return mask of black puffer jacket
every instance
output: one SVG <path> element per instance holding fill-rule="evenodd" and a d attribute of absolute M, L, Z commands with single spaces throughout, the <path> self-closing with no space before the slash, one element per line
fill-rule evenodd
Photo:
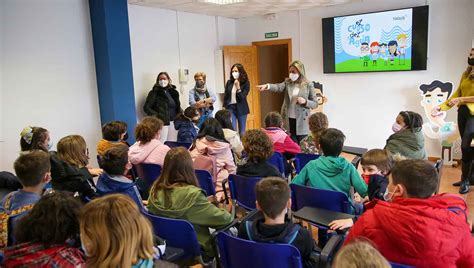
<path fill-rule="evenodd" d="M 97 196 L 95 189 L 91 184 L 92 179 L 92 175 L 88 171 L 87 167 L 79 168 L 73 166 L 60 159 L 59 158 L 56 153 L 51 153 L 50 157 L 51 167 L 52 186 L 54 190 L 63 191 L 68 191 L 73 193 L 78 192 L 83 200 L 91 199 Z"/>
<path fill-rule="evenodd" d="M 162 120 L 165 125 L 169 125 L 174 118 L 170 118 L 169 103 L 168 98 L 165 93 L 164 88 L 157 85 L 155 85 L 148 95 L 145 102 L 144 107 L 144 112 L 149 116 L 155 116 Z M 166 88 L 173 99 L 176 106 L 176 110 L 174 114 L 179 114 L 182 110 L 180 105 L 179 94 L 174 85 L 168 85 Z"/>

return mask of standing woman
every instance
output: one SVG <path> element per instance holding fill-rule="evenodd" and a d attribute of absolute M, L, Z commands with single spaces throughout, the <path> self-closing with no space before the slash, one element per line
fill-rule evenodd
<path fill-rule="evenodd" d="M 305 71 L 303 63 L 298 60 L 291 62 L 289 69 L 289 78 L 286 78 L 281 84 L 266 84 L 257 86 L 260 91 L 269 90 L 273 92 L 286 92 L 281 110 L 281 114 L 284 120 L 284 125 L 285 129 L 289 129 L 293 140 L 298 143 L 309 134 L 308 119 L 312 109 L 316 108 L 318 104 L 313 83 L 305 78 Z"/>
<path fill-rule="evenodd" d="M 472 140 L 474 137 L 474 59 L 474 48 L 472 48 L 468 60 L 468 66 L 466 70 L 463 74 L 458 88 L 448 100 L 439 106 L 434 108 L 431 115 L 434 117 L 441 115 L 440 111 L 445 111 L 450 109 L 455 106 L 458 106 L 458 126 L 462 141 L 461 145 L 462 157 L 462 168 L 461 183 L 459 191 L 460 194 L 464 194 L 469 192 L 470 185 L 470 181 L 474 181 L 472 177 L 473 172 L 472 167 L 473 168 L 472 162 L 474 159 L 474 151 L 471 145 Z"/>
<path fill-rule="evenodd" d="M 250 85 L 249 81 L 248 76 L 242 64 L 237 63 L 232 66 L 231 71 L 230 78 L 226 83 L 224 99 L 224 107 L 230 111 L 232 115 L 232 121 L 234 129 L 237 130 L 237 120 L 238 122 L 239 132 L 241 136 L 244 134 L 246 127 L 246 122 L 247 116 L 250 112 L 247 100 L 247 96 L 250 89 Z"/>
<path fill-rule="evenodd" d="M 171 84 L 171 79 L 167 72 L 159 73 L 155 84 L 147 96 L 143 111 L 149 116 L 156 116 L 164 122 L 164 126 L 161 132 L 161 141 L 176 141 L 177 137 L 177 132 L 175 131 L 173 122 L 177 114 L 182 111 L 180 104 L 179 95 L 175 85 Z"/>

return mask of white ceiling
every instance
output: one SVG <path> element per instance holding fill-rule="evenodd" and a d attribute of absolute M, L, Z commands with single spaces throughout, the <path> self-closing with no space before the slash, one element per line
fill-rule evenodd
<path fill-rule="evenodd" d="M 128 0 L 129 5 L 130 4 L 155 7 L 159 8 L 175 10 L 193 13 L 197 13 L 230 18 L 238 18 L 275 13 L 291 10 L 302 10 L 317 7 L 321 7 L 337 5 L 354 2 L 359 2 L 363 0 L 248 0 L 244 3 L 225 5 L 221 5 L 197 2 L 199 0 Z"/>

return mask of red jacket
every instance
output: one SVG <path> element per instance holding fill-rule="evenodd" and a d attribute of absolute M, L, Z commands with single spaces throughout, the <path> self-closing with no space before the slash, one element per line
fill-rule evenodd
<path fill-rule="evenodd" d="M 351 229 L 344 245 L 359 237 L 365 237 L 372 241 L 378 249 L 389 261 L 419 267 L 474 267 L 474 243 L 467 220 L 468 213 L 466 203 L 461 197 L 448 194 L 440 194 L 427 199 L 403 198 L 398 198 L 391 202 L 376 200 L 367 204 L 365 212 Z"/>
<path fill-rule="evenodd" d="M 41 243 L 24 243 L 10 247 L 5 250 L 5 261 L 4 263 L 5 267 L 16 267 L 20 266 L 25 267 L 63 267 L 67 268 L 80 267 L 85 263 L 84 255 L 79 249 L 65 245 L 52 245 L 48 247 Z"/>
<path fill-rule="evenodd" d="M 286 134 L 286 133 L 283 129 L 275 127 L 271 127 L 271 128 L 262 129 L 269 137 L 272 140 L 273 146 L 274 151 L 277 152 L 284 154 L 285 153 L 295 154 L 301 153 L 301 149 L 299 145 L 292 140 L 290 136 Z"/>

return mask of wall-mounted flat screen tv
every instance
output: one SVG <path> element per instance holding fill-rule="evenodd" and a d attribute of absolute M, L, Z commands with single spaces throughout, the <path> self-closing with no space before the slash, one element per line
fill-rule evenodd
<path fill-rule="evenodd" d="M 383 71 L 399 71 L 426 70 L 427 62 L 428 19 L 429 11 L 429 6 L 422 6 L 410 8 L 336 17 L 322 19 L 323 35 L 323 51 L 324 73 L 374 72 Z"/>

